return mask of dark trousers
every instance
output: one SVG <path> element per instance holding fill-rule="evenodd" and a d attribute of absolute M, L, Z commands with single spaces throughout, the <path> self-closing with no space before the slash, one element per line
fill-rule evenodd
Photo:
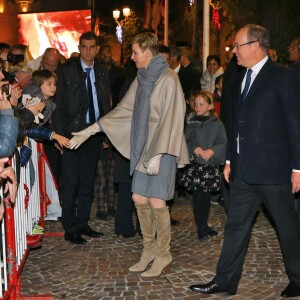
<path fill-rule="evenodd" d="M 115 233 L 117 234 L 128 235 L 134 235 L 135 233 L 132 214 L 133 214 L 134 206 L 132 198 L 131 186 L 131 182 L 127 183 L 119 183 L 117 184 L 118 190 L 118 195 L 116 211 L 115 220 Z"/>
<path fill-rule="evenodd" d="M 93 196 L 93 191 L 97 165 L 97 163 L 99 156 L 99 149 L 101 145 L 99 135 L 91 137 L 76 150 L 65 150 L 62 157 L 62 180 L 63 184 L 62 191 L 63 195 L 62 204 L 62 222 L 65 232 L 73 233 L 80 229 L 86 228 L 88 224 Z"/>
<path fill-rule="evenodd" d="M 200 191 L 194 191 L 193 194 L 193 210 L 195 222 L 196 222 L 198 235 L 202 235 L 206 233 L 206 230 L 208 226 L 207 224 L 210 210 L 211 200 L 211 196 L 210 192 L 205 192 L 198 190 Z"/>
<path fill-rule="evenodd" d="M 51 170 L 57 184 L 58 188 L 60 188 L 61 180 L 61 163 L 62 155 L 61 155 L 59 150 L 54 146 L 54 141 L 46 141 L 42 144 L 44 144 L 44 150 L 48 160 L 50 167 Z"/>
<path fill-rule="evenodd" d="M 113 180 L 114 166 L 114 161 L 111 157 L 111 159 L 99 159 L 98 162 L 95 181 L 94 192 L 94 196 L 96 204 L 97 212 L 105 214 L 110 211 L 114 211 L 115 207 L 115 189 Z"/>
<path fill-rule="evenodd" d="M 228 211 L 228 220 L 225 226 L 223 246 L 219 261 L 217 268 L 217 273 L 214 281 L 227 291 L 235 293 L 237 290 L 242 271 L 243 266 L 253 225 L 253 221 L 258 208 L 262 202 L 275 223 L 280 241 L 282 253 L 285 265 L 285 269 L 290 281 L 300 284 L 300 223 L 294 205 L 294 198 L 291 192 L 291 184 L 281 185 L 251 185 L 246 183 L 243 178 L 241 169 L 239 163 L 234 181 L 230 185 L 230 199 Z"/>

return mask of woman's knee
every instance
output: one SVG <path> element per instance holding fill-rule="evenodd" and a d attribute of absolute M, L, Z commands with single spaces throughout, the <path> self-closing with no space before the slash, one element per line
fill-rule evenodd
<path fill-rule="evenodd" d="M 135 193 L 133 193 L 132 196 L 132 198 L 134 202 L 136 205 L 140 205 L 145 204 L 149 202 L 149 198 L 146 197 Z"/>
<path fill-rule="evenodd" d="M 151 207 L 156 208 L 161 208 L 166 207 L 166 201 L 158 198 L 149 198 L 149 200 Z"/>

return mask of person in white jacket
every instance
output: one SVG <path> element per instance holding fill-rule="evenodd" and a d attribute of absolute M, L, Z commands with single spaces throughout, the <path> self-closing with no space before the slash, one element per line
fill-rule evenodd
<path fill-rule="evenodd" d="M 220 57 L 221 56 L 213 54 L 215 55 L 209 55 L 207 58 L 207 68 L 204 73 L 200 80 L 201 84 L 201 87 L 203 91 L 208 91 L 212 93 L 214 93 L 215 89 L 215 80 L 216 78 L 224 73 L 224 69 L 221 65 Z"/>

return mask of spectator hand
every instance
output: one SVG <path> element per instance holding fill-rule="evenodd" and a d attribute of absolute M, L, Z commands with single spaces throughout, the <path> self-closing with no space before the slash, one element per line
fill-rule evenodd
<path fill-rule="evenodd" d="M 11 109 L 11 104 L 10 102 L 7 98 L 6 94 L 1 92 L 0 95 L 0 110 Z"/>
<path fill-rule="evenodd" d="M 0 222 L 3 218 L 5 210 L 2 198 L 1 197 L 0 195 L 0 202 L 1 200 L 0 207 Z"/>
<path fill-rule="evenodd" d="M 194 152 L 198 157 L 202 157 L 202 155 L 204 152 L 202 148 L 198 146 L 198 148 L 197 146 L 194 150 Z"/>
<path fill-rule="evenodd" d="M 72 133 L 73 137 L 70 141 L 70 149 L 76 149 L 83 143 L 91 136 L 94 135 L 99 132 L 103 131 L 99 124 L 97 122 L 95 123 L 83 130 L 79 132 L 76 132 Z"/>
<path fill-rule="evenodd" d="M 22 94 L 22 90 L 18 84 L 13 84 L 12 87 L 10 101 L 12 105 L 16 107 L 18 104 L 18 99 L 20 98 Z"/>
<path fill-rule="evenodd" d="M 207 161 L 213 156 L 214 152 L 212 149 L 208 149 L 204 151 L 203 152 L 201 156 L 205 161 Z"/>
<path fill-rule="evenodd" d="M 4 192 L 5 193 L 9 192 L 11 202 L 15 203 L 14 202 L 16 198 L 17 186 L 17 182 L 14 170 L 12 167 L 6 167 L 2 173 L 1 174 L 1 178 L 6 180 Z"/>
<path fill-rule="evenodd" d="M 162 156 L 162 154 L 157 154 L 159 155 L 156 155 L 150 159 L 147 165 L 146 173 L 151 176 L 156 175 L 158 174 L 160 167 L 160 163 Z"/>
<path fill-rule="evenodd" d="M 22 98 L 22 102 L 25 108 L 26 108 L 32 112 L 35 117 L 35 121 L 33 121 L 37 124 L 39 124 L 39 118 L 43 119 L 44 117 L 41 113 L 44 108 L 46 104 L 37 97 L 31 98 L 31 96 L 27 94 L 23 94 Z"/>
<path fill-rule="evenodd" d="M 54 133 L 53 132 L 52 139 L 56 140 L 60 147 L 62 148 L 64 147 L 69 148 L 70 142 L 71 141 L 67 138 L 58 134 Z"/>

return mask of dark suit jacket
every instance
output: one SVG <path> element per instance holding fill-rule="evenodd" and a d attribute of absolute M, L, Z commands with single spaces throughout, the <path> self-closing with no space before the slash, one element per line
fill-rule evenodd
<path fill-rule="evenodd" d="M 53 115 L 52 122 L 54 130 L 58 133 L 67 137 L 71 137 L 71 133 L 79 131 L 87 127 L 86 120 L 86 116 L 88 108 L 88 103 L 86 83 L 85 84 L 86 75 L 81 65 L 80 58 L 75 58 L 68 61 L 59 68 L 58 72 L 57 91 L 55 97 L 56 108 Z M 108 72 L 95 61 L 94 64 L 95 80 L 95 84 L 99 109 L 101 117 L 110 111 L 111 105 L 110 90 Z"/>
<path fill-rule="evenodd" d="M 243 104 L 240 97 L 241 91 L 241 86 L 246 70 L 237 75 L 237 79 L 235 83 L 234 96 L 232 106 L 232 126 L 230 132 L 229 141 L 228 158 L 231 162 L 231 180 L 233 180 L 235 172 L 237 159 L 237 143 L 236 139 L 239 133 L 240 162 L 245 181 L 251 184 L 287 184 L 291 182 L 291 175 L 292 169 L 300 170 L 300 110 L 299 87 L 300 80 L 296 72 L 287 68 L 280 66 L 269 59 L 263 67 L 255 79 L 245 99 Z"/>
<path fill-rule="evenodd" d="M 179 70 L 178 74 L 183 91 L 185 99 L 189 99 L 190 93 L 192 89 L 196 89 L 200 91 L 201 90 L 200 75 L 200 74 L 197 69 L 195 69 L 190 63 L 189 65 L 185 67 L 181 66 Z"/>

